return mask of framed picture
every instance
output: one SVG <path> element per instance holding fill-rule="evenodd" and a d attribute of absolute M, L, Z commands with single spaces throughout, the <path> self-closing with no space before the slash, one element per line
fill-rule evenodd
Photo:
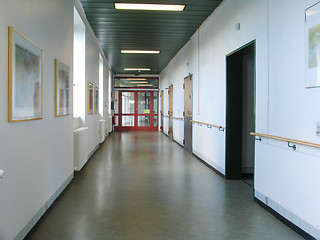
<path fill-rule="evenodd" d="M 306 67 L 305 65 L 306 73 L 306 80 L 305 85 L 307 88 L 316 87 L 320 87 L 320 4 L 318 3 L 305 10 L 305 37 Z"/>
<path fill-rule="evenodd" d="M 9 27 L 8 32 L 8 71 L 8 122 L 15 122 L 37 120 L 42 119 L 42 103 L 43 67 L 43 50 L 29 39 L 12 27 Z"/>
<path fill-rule="evenodd" d="M 88 84 L 88 114 L 93 114 L 94 110 L 94 86 L 90 81 Z"/>
<path fill-rule="evenodd" d="M 97 114 L 99 113 L 99 88 L 95 86 L 94 89 L 95 94 L 94 95 L 94 101 L 95 99 L 94 104 L 94 113 Z"/>
<path fill-rule="evenodd" d="M 56 59 L 55 60 L 55 116 L 58 117 L 70 115 L 70 83 L 71 85 L 70 76 L 70 67 L 61 62 Z"/>

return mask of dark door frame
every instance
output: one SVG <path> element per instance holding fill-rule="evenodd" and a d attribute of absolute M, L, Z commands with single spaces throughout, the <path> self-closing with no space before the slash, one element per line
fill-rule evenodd
<path fill-rule="evenodd" d="M 235 67 L 231 70 L 232 66 L 231 67 L 232 61 L 241 61 L 242 65 L 242 58 L 246 50 L 250 51 L 250 48 L 253 48 L 254 60 L 254 81 L 253 85 L 254 93 L 254 104 L 253 102 L 254 119 L 255 119 L 256 97 L 256 40 L 253 40 L 234 51 L 226 55 L 226 120 L 226 129 L 225 170 L 225 179 L 242 179 L 242 108 L 242 104 L 237 104 L 237 106 L 234 106 L 236 102 L 242 101 L 242 81 L 236 81 L 232 79 L 239 79 L 240 74 L 242 80 L 242 69 Z M 241 95 L 237 94 L 238 91 L 241 91 Z M 240 51 L 244 51 L 241 55 Z"/>

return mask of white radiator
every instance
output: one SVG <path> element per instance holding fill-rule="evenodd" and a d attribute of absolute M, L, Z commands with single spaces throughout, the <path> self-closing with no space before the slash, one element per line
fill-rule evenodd
<path fill-rule="evenodd" d="M 82 128 L 75 129 L 74 132 L 74 170 L 76 171 L 80 171 L 87 161 L 87 137 L 88 127 L 80 127 Z"/>
<path fill-rule="evenodd" d="M 99 120 L 99 143 L 103 143 L 103 142 L 105 139 L 105 122 L 107 122 L 103 119 L 101 120 Z"/>
<path fill-rule="evenodd" d="M 112 117 L 113 116 L 109 116 L 109 128 L 108 129 L 109 133 L 113 131 Z"/>

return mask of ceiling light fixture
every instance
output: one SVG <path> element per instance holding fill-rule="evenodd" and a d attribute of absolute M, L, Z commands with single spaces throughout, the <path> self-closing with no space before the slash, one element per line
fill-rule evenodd
<path fill-rule="evenodd" d="M 124 68 L 125 71 L 151 71 L 151 69 L 149 68 Z"/>
<path fill-rule="evenodd" d="M 128 3 L 114 3 L 115 7 L 115 9 L 126 10 L 147 10 L 166 11 L 182 11 L 185 9 L 185 5 L 181 5 L 155 4 L 146 4 Z"/>
<path fill-rule="evenodd" d="M 132 81 L 136 81 L 140 80 L 144 81 L 148 79 L 146 78 L 126 78 L 126 80 Z"/>
<path fill-rule="evenodd" d="M 152 86 L 154 85 L 152 84 L 138 84 L 137 86 L 141 87 Z"/>
<path fill-rule="evenodd" d="M 150 82 L 144 81 L 140 81 L 136 82 L 129 82 L 132 84 L 147 84 Z"/>
<path fill-rule="evenodd" d="M 121 50 L 121 53 L 126 54 L 158 54 L 161 52 L 157 50 Z"/>

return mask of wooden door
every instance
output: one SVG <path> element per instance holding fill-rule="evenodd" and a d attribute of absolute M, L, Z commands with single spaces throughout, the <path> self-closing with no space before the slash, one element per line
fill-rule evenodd
<path fill-rule="evenodd" d="M 163 133 L 164 115 L 163 117 L 164 113 L 164 90 L 162 90 L 160 95 L 161 99 L 160 113 L 161 121 L 160 129 Z"/>
<path fill-rule="evenodd" d="M 192 74 L 184 79 L 184 105 L 185 117 L 191 117 L 192 119 L 192 109 L 193 103 L 192 83 Z"/>
<path fill-rule="evenodd" d="M 191 153 L 192 153 L 192 124 L 190 121 L 193 117 L 193 92 L 192 75 L 190 75 L 184 79 L 184 142 L 184 146 L 186 150 L 187 151 Z"/>
<path fill-rule="evenodd" d="M 173 86 L 172 84 L 169 88 L 169 92 L 168 90 L 169 96 L 169 109 L 168 114 L 171 118 L 173 115 Z"/>
<path fill-rule="evenodd" d="M 172 140 L 173 138 L 173 85 L 172 85 L 170 86 L 169 87 L 168 93 L 169 95 L 169 109 L 168 113 L 169 117 L 169 136 Z"/>

